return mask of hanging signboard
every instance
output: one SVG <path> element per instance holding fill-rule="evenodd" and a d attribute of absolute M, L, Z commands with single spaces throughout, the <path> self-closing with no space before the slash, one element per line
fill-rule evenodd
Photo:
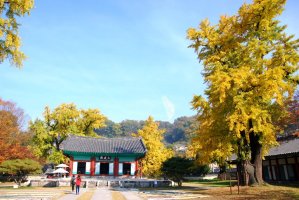
<path fill-rule="evenodd" d="M 100 155 L 99 160 L 111 160 L 111 156 L 101 156 Z"/>

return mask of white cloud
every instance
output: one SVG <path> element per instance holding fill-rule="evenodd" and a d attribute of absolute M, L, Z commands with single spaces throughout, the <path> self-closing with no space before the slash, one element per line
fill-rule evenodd
<path fill-rule="evenodd" d="M 162 100 L 164 107 L 165 108 L 168 119 L 168 121 L 172 121 L 173 118 L 175 113 L 175 107 L 173 103 L 171 102 L 167 96 L 162 96 Z"/>

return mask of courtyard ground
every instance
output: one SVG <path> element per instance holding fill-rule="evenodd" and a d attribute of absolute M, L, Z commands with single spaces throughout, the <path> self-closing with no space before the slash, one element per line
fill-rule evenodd
<path fill-rule="evenodd" d="M 240 194 L 238 194 L 237 186 L 232 186 L 232 195 L 230 191 L 229 182 L 225 181 L 200 181 L 196 182 L 189 182 L 183 183 L 183 187 L 161 188 L 130 189 L 124 188 L 106 188 L 108 187 L 88 189 L 82 188 L 80 194 L 81 195 L 76 195 L 70 191 L 69 187 L 48 188 L 38 187 L 25 187 L 17 189 L 10 188 L 0 188 L 0 200 L 5 199 L 41 199 L 46 200 L 50 199 L 57 200 L 70 200 L 74 199 L 81 200 L 95 200 L 99 199 L 112 200 L 188 200 L 239 200 L 243 199 L 254 200 L 258 199 L 265 200 L 288 200 L 299 199 L 299 189 L 298 184 L 286 186 L 267 185 L 260 187 L 240 187 Z"/>
<path fill-rule="evenodd" d="M 154 190 L 148 189 L 140 190 L 140 195 L 147 199 L 155 200 L 156 199 L 172 199 L 209 200 L 237 200 L 241 199 L 256 200 L 260 199 L 263 200 L 288 200 L 299 199 L 299 184 L 295 184 L 286 186 L 280 186 L 267 184 L 263 186 L 257 187 L 240 187 L 238 195 L 238 188 L 233 181 L 232 186 L 230 191 L 229 181 L 220 181 L 214 180 L 212 181 L 204 181 L 184 182 L 183 187 L 179 188 L 177 187 L 169 189 L 160 189 Z"/>

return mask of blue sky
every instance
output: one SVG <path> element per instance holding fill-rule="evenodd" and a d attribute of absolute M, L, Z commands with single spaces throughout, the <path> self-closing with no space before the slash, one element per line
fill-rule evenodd
<path fill-rule="evenodd" d="M 186 38 L 186 30 L 190 27 L 197 27 L 200 21 L 207 18 L 215 24 L 222 14 L 234 15 L 245 0 L 115 0 L 111 1 L 97 0 L 78 1 L 70 0 L 59 1 L 55 0 L 35 1 L 35 6 L 30 15 L 21 19 L 20 33 L 23 45 L 22 50 L 28 57 L 21 70 L 11 66 L 7 61 L 0 65 L 0 97 L 6 100 L 12 100 L 20 107 L 33 119 L 41 116 L 46 105 L 54 108 L 62 103 L 74 102 L 79 108 L 97 108 L 110 119 L 117 122 L 127 119 L 144 120 L 151 114 L 156 120 L 172 121 L 179 116 L 190 116 L 196 113 L 191 109 L 190 102 L 194 94 L 203 94 L 205 87 L 201 74 L 202 67 L 192 49 L 188 49 L 189 42 Z M 287 31 L 299 38 L 298 18 L 299 0 L 288 0 L 286 10 L 280 18 L 283 24 L 289 25 Z"/>

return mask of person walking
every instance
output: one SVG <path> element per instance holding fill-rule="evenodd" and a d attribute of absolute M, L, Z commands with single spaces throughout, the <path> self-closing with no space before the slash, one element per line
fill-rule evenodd
<path fill-rule="evenodd" d="M 74 192 L 75 185 L 76 179 L 74 174 L 71 178 L 71 182 L 72 192 Z"/>
<path fill-rule="evenodd" d="M 76 195 L 79 195 L 79 193 L 81 182 L 81 178 L 79 174 L 76 179 Z"/>

